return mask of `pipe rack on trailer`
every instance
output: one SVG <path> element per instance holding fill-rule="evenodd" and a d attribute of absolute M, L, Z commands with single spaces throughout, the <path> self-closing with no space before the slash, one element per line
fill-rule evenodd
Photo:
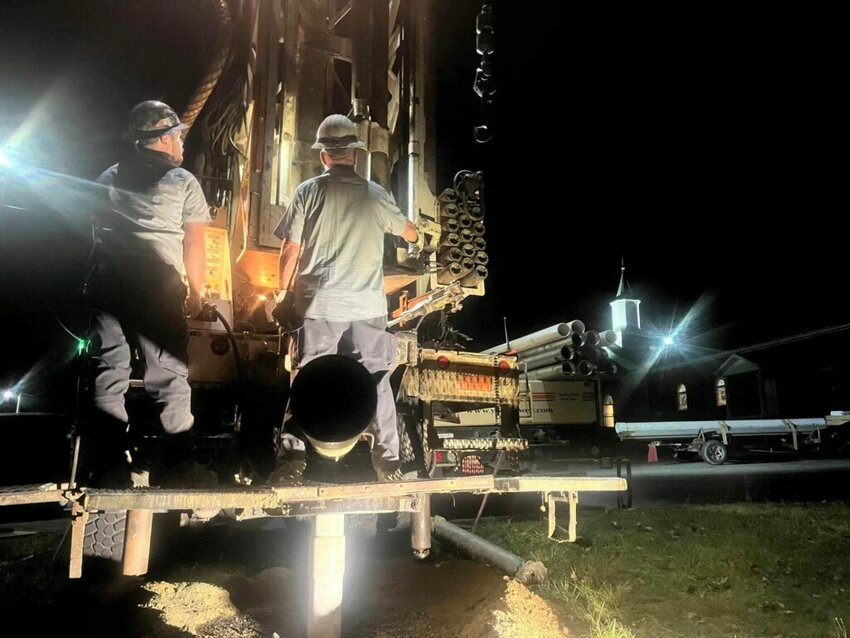
<path fill-rule="evenodd" d="M 844 440 L 848 431 L 847 417 L 811 417 L 784 419 L 745 419 L 651 422 L 618 422 L 614 428 L 621 441 L 648 441 L 652 445 L 672 448 L 680 459 L 699 456 L 712 465 L 721 465 L 728 457 L 728 448 L 734 443 L 743 447 L 753 447 L 753 441 L 767 441 L 770 437 L 778 438 L 783 448 L 796 452 L 808 447 L 829 447 Z"/>
<path fill-rule="evenodd" d="M 315 516 L 310 553 L 310 575 L 308 617 L 308 638 L 337 638 L 340 634 L 345 548 L 345 515 L 390 512 L 412 512 L 411 543 L 416 557 L 428 556 L 431 545 L 430 495 L 465 493 L 481 494 L 540 493 L 549 511 L 549 536 L 554 536 L 557 503 L 566 502 L 569 507 L 568 542 L 575 542 L 579 492 L 624 492 L 629 488 L 625 479 L 614 477 L 497 477 L 485 475 L 431 480 L 415 480 L 393 483 L 325 484 L 308 486 L 183 490 L 157 489 L 114 490 L 81 488 L 72 489 L 54 484 L 0 488 L 0 506 L 54 503 L 70 509 L 72 518 L 69 577 L 78 579 L 82 574 L 84 532 L 90 512 L 128 510 L 123 566 L 125 575 L 146 574 L 150 549 L 152 513 L 167 511 L 208 511 L 212 509 L 237 509 L 243 513 L 236 520 L 266 516 Z"/>

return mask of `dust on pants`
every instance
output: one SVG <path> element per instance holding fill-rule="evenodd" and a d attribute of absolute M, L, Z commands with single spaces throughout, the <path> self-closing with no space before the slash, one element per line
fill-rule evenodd
<path fill-rule="evenodd" d="M 343 355 L 361 363 L 376 380 L 377 396 L 376 415 L 367 430 L 375 436 L 375 444 L 372 453 L 373 465 L 379 467 L 383 462 L 399 460 L 399 440 L 395 401 L 390 382 L 389 371 L 395 359 L 395 337 L 386 331 L 386 317 L 379 317 L 374 319 L 346 322 L 336 322 L 305 318 L 302 327 L 298 330 L 293 349 L 297 366 L 302 367 L 318 357 L 329 355 Z"/>

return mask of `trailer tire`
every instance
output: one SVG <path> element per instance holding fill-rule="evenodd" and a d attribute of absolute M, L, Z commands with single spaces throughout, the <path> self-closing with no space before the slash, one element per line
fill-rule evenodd
<path fill-rule="evenodd" d="M 115 562 L 122 562 L 123 554 L 127 511 L 121 510 L 118 511 L 94 512 L 90 514 L 85 529 L 83 544 L 83 555 L 89 557 L 96 557 Z"/>
<path fill-rule="evenodd" d="M 712 465 L 721 465 L 728 459 L 728 450 L 726 445 L 720 440 L 713 439 L 705 442 L 701 448 L 700 454 L 705 462 Z"/>

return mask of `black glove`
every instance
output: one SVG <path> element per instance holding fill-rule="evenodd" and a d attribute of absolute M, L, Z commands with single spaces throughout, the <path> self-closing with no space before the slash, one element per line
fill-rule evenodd
<path fill-rule="evenodd" d="M 275 307 L 272 311 L 272 316 L 279 326 L 286 332 L 294 331 L 302 325 L 302 319 L 298 316 L 295 306 L 295 294 L 284 292 L 278 297 L 278 301 Z"/>

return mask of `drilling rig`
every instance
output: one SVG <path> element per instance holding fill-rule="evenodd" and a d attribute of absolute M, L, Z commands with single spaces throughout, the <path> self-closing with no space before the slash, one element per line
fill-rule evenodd
<path fill-rule="evenodd" d="M 442 443 L 434 428 L 433 403 L 495 406 L 498 436 L 465 443 L 488 450 L 521 448 L 516 417 L 518 371 L 514 357 L 464 352 L 450 321 L 467 297 L 484 295 L 487 272 L 485 177 L 477 171 L 459 170 L 451 184 L 437 184 L 438 141 L 435 108 L 436 74 L 433 1 L 377 0 L 265 0 L 238 2 L 212 0 L 216 15 L 215 47 L 207 74 L 183 115 L 194 124 L 193 138 L 202 140 L 193 166 L 214 209 L 214 221 L 206 231 L 208 320 L 190 323 L 190 380 L 196 391 L 211 388 L 214 400 L 205 399 L 197 409 L 229 414 L 232 422 L 214 426 L 216 435 L 238 432 L 243 441 L 268 440 L 264 431 L 279 419 L 286 396 L 286 337 L 272 320 L 273 299 L 282 286 L 278 280 L 279 241 L 272 232 L 299 183 L 324 171 L 312 146 L 317 125 L 330 113 L 345 113 L 357 124 L 359 136 L 367 144 L 354 166 L 358 174 L 385 187 L 420 233 L 417 246 L 388 237 L 385 242 L 384 287 L 390 310 L 389 325 L 398 340 L 395 374 L 405 469 L 431 475 Z M 487 108 L 492 100 L 493 21 L 491 9 L 485 4 L 476 24 L 477 48 L 482 57 L 473 86 Z M 440 334 L 427 339 L 417 329 L 425 317 L 440 312 Z M 489 137 L 486 121 L 473 132 L 480 142 Z M 233 412 L 221 409 L 224 399 L 241 403 Z"/>

